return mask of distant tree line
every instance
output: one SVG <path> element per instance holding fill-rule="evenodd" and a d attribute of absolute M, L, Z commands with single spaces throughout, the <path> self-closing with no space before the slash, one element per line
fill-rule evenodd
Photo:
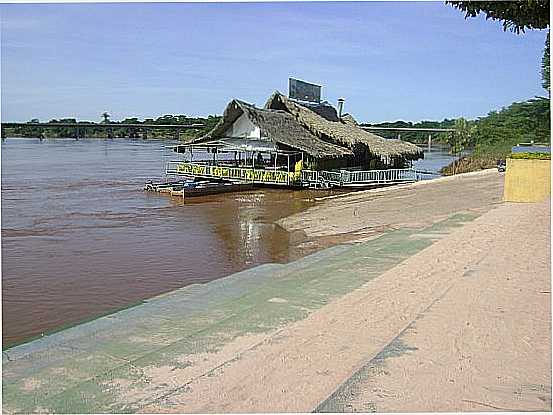
<path fill-rule="evenodd" d="M 52 119 L 46 123 L 66 123 L 81 127 L 80 132 L 82 139 L 83 129 L 86 133 L 85 138 L 101 138 L 109 136 L 113 138 L 121 138 L 125 137 L 136 138 L 170 139 L 175 137 L 176 132 L 174 128 L 162 129 L 148 130 L 146 135 L 144 130 L 139 127 L 135 128 L 119 127 L 120 124 L 179 125 L 202 124 L 204 127 L 200 129 L 184 129 L 180 131 L 180 138 L 185 141 L 203 135 L 214 127 L 221 117 L 212 115 L 205 117 L 189 117 L 185 115 L 166 115 L 156 118 L 148 118 L 140 121 L 137 117 L 129 118 L 119 121 L 109 121 L 109 114 L 104 112 L 102 124 L 109 124 L 111 128 L 95 128 L 93 122 L 89 121 L 78 121 L 74 118 Z M 58 127 L 60 126 L 46 127 L 32 125 L 41 121 L 37 119 L 32 119 L 26 125 L 5 129 L 4 134 L 8 136 L 35 137 L 43 137 L 76 138 L 76 128 L 70 127 Z"/>

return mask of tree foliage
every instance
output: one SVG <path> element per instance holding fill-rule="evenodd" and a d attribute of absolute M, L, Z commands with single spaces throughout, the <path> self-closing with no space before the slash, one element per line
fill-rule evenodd
<path fill-rule="evenodd" d="M 474 143 L 476 128 L 475 122 L 468 121 L 462 117 L 455 120 L 454 129 L 455 127 L 455 132 L 448 135 L 448 140 L 447 140 L 453 154 L 458 154 L 462 152 L 469 147 L 471 147 Z"/>
<path fill-rule="evenodd" d="M 548 32 L 545 43 L 544 52 L 542 59 L 541 73 L 542 75 L 542 84 L 543 88 L 550 92 L 550 37 L 550 33 Z"/>
<path fill-rule="evenodd" d="M 485 14 L 487 19 L 502 21 L 504 30 L 509 30 L 515 33 L 525 32 L 526 29 L 546 29 L 550 23 L 549 0 L 520 0 L 518 1 L 446 1 L 446 3 L 466 13 L 464 18 L 475 17 L 481 13 Z"/>
<path fill-rule="evenodd" d="M 516 102 L 498 111 L 492 111 L 486 116 L 476 120 L 474 133 L 475 155 L 479 155 L 492 153 L 503 157 L 510 152 L 511 147 L 519 143 L 533 141 L 537 143 L 550 143 L 550 99 L 541 97 L 522 102 Z"/>

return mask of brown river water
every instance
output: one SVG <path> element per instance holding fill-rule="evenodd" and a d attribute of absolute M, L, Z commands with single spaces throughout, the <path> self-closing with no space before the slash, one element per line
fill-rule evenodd
<path fill-rule="evenodd" d="M 274 222 L 279 219 L 304 210 L 316 203 L 315 198 L 330 195 L 328 191 L 265 189 L 192 198 L 183 203 L 182 199 L 143 191 L 143 184 L 150 179 L 162 179 L 166 161 L 177 159 L 175 153 L 165 147 L 175 142 L 131 140 L 64 140 L 8 139 L 1 144 L 2 323 L 4 348 L 54 330 L 123 308 L 147 298 L 194 283 L 202 283 L 266 262 L 288 262 L 337 241 L 306 241 L 302 235 L 288 233 Z M 442 147 L 425 148 L 426 158 L 416 163 L 416 169 L 436 171 L 452 159 Z"/>
<path fill-rule="evenodd" d="M 306 254 L 299 246 L 302 237 L 290 234 L 274 223 L 278 219 L 303 210 L 314 204 L 314 197 L 325 196 L 322 192 L 263 189 L 195 198 L 183 203 L 181 199 L 142 191 L 142 185 L 149 179 L 162 177 L 165 162 L 177 157 L 163 146 L 173 142 L 121 140 L 48 140 L 7 138 L 1 145 L 2 173 L 1 208 L 2 232 L 2 323 L 4 348 L 54 330 L 122 308 L 146 298 L 194 283 L 203 283 L 265 262 L 287 262 Z"/>

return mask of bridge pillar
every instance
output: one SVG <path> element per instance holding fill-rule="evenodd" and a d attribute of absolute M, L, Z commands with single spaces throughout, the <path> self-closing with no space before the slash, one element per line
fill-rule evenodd
<path fill-rule="evenodd" d="M 80 134 L 79 127 L 76 127 L 76 128 L 75 138 L 78 142 Z"/>
<path fill-rule="evenodd" d="M 401 133 L 398 133 L 398 140 L 402 141 L 401 140 Z"/>
<path fill-rule="evenodd" d="M 144 128 L 143 133 L 143 137 L 141 137 L 145 140 L 148 139 L 148 132 L 147 128 Z"/>
<path fill-rule="evenodd" d="M 430 133 L 428 136 L 428 146 L 429 150 L 432 144 L 432 136 Z"/>

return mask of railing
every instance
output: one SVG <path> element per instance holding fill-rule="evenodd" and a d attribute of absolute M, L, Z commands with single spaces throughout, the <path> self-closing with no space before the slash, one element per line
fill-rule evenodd
<path fill-rule="evenodd" d="M 347 186 L 364 185 L 393 183 L 412 182 L 419 180 L 417 173 L 411 169 L 388 169 L 384 170 L 352 171 L 346 170 L 342 170 L 338 172 L 302 170 L 302 181 L 310 185 L 327 187 L 334 186 Z"/>
<path fill-rule="evenodd" d="M 274 184 L 285 185 L 289 185 L 299 180 L 299 175 L 280 170 L 247 168 L 220 166 L 211 166 L 206 164 L 202 164 L 178 161 L 169 161 L 166 167 L 166 174 L 176 174 L 195 177 L 225 179 L 233 181 Z"/>
<path fill-rule="evenodd" d="M 373 183 L 377 184 L 382 183 L 391 183 L 415 181 L 418 179 L 416 172 L 410 169 L 389 169 L 385 170 L 354 171 L 342 171 L 342 182 L 345 184 L 354 184 Z"/>
<path fill-rule="evenodd" d="M 316 187 L 357 186 L 414 182 L 421 178 L 414 169 L 397 169 L 354 171 L 347 170 L 333 171 L 325 171 L 303 170 L 299 172 L 289 172 L 281 170 L 246 168 L 240 167 L 214 166 L 202 163 L 195 163 L 179 161 L 169 161 L 166 166 L 166 175 L 174 174 L 195 177 L 224 179 L 232 181 L 286 185 L 298 185 Z"/>

